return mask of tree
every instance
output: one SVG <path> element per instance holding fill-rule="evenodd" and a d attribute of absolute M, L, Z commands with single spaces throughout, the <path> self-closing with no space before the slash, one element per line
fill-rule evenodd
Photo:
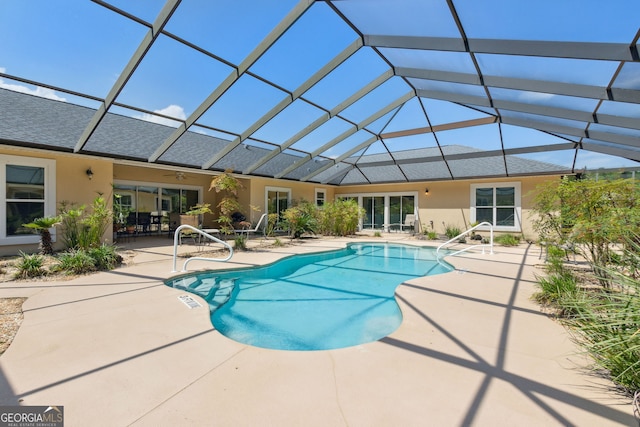
<path fill-rule="evenodd" d="M 603 285 L 607 286 L 609 281 L 608 266 L 615 262 L 619 257 L 616 245 L 626 245 L 640 234 L 640 187 L 637 181 L 626 179 L 607 181 L 596 181 L 589 178 L 578 180 L 566 176 L 559 182 L 545 184 L 539 188 L 534 200 L 534 227 L 542 240 L 561 244 L 569 242 L 575 244 L 578 251 L 588 261 Z"/>
<path fill-rule="evenodd" d="M 225 195 L 217 206 L 220 212 L 218 219 L 222 233 L 227 234 L 232 234 L 234 230 L 233 223 L 233 214 L 236 212 L 242 212 L 243 208 L 238 201 L 238 191 L 243 188 L 242 184 L 237 178 L 233 176 L 229 169 L 223 173 L 215 177 L 211 181 L 209 191 L 214 190 L 218 193 L 222 193 Z"/>
<path fill-rule="evenodd" d="M 60 224 L 61 219 L 57 215 L 52 217 L 47 217 L 37 218 L 30 223 L 24 224 L 22 226 L 32 229 L 37 230 L 40 235 L 41 240 L 40 243 L 40 250 L 43 255 L 53 255 L 53 250 L 51 234 L 49 230 L 56 225 Z"/>

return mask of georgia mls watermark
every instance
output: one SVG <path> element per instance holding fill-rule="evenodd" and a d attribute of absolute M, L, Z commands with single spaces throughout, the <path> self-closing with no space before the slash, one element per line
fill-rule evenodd
<path fill-rule="evenodd" d="M 0 427 L 64 427 L 64 413 L 63 406 L 0 406 Z"/>

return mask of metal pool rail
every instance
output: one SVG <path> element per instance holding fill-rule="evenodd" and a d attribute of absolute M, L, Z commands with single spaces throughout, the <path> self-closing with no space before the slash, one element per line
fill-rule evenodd
<path fill-rule="evenodd" d="M 173 267 L 172 272 L 177 272 L 176 268 L 177 256 L 177 248 L 180 238 L 181 229 L 189 229 L 199 234 L 203 237 L 207 238 L 223 245 L 230 251 L 229 255 L 225 258 L 215 258 L 195 257 L 191 257 L 186 260 L 181 271 L 186 271 L 187 265 L 190 261 L 197 260 L 205 261 L 224 262 L 229 260 L 233 255 L 233 248 L 228 243 L 217 238 L 191 225 L 183 224 L 176 229 L 174 233 Z"/>
<path fill-rule="evenodd" d="M 440 261 L 439 251 L 445 246 L 457 240 L 471 232 L 482 226 L 489 226 L 490 232 L 490 244 L 483 244 L 473 245 L 446 255 L 447 256 L 453 256 L 471 249 L 477 247 L 483 247 L 483 255 L 485 252 L 485 247 L 489 246 L 490 250 L 490 254 L 493 254 L 493 225 L 488 222 L 482 222 L 460 234 L 445 242 L 439 246 L 436 250 L 436 260 Z"/>

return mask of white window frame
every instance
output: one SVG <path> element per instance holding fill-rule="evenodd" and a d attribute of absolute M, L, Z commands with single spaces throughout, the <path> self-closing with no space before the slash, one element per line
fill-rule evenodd
<path fill-rule="evenodd" d="M 51 159 L 46 159 L 7 155 L 2 155 L 0 158 L 0 202 L 2 207 L 0 210 L 0 245 L 5 246 L 10 245 L 33 244 L 37 244 L 41 241 L 39 234 L 15 236 L 6 236 L 7 209 L 6 178 L 6 165 L 14 165 L 44 168 L 44 216 L 56 216 L 56 161 Z M 52 240 L 56 242 L 56 228 L 54 227 L 51 231 Z"/>
<path fill-rule="evenodd" d="M 287 193 L 287 206 L 291 208 L 292 198 L 292 192 L 291 188 L 283 187 L 266 186 L 264 194 L 264 212 L 269 213 L 269 201 L 268 196 L 269 192 L 276 192 Z"/>
<path fill-rule="evenodd" d="M 117 180 L 116 180 L 114 180 L 114 185 L 132 186 L 141 187 L 139 186 L 148 187 L 157 187 L 159 195 L 162 195 L 162 189 L 180 189 L 196 191 L 198 192 L 198 203 L 203 203 L 203 187 L 201 186 L 181 184 L 171 184 L 148 181 Z M 131 209 L 137 211 L 137 190 L 129 194 L 132 198 L 132 204 Z M 155 202 L 158 205 L 158 198 L 156 195 Z M 156 206 L 158 209 L 162 206 Z"/>
<path fill-rule="evenodd" d="M 350 198 L 355 198 L 358 202 L 359 207 L 363 208 L 363 201 L 364 197 L 384 197 L 384 216 L 383 227 L 384 231 L 389 231 L 390 207 L 390 197 L 395 196 L 405 196 L 414 198 L 414 211 L 413 213 L 416 217 L 416 227 L 419 227 L 420 222 L 419 217 L 419 191 L 404 191 L 402 192 L 385 192 L 363 193 L 357 193 L 339 194 L 334 197 L 339 199 Z M 363 230 L 363 218 L 361 218 L 359 222 L 359 229 Z"/>
<path fill-rule="evenodd" d="M 481 188 L 493 188 L 494 199 L 492 207 L 493 209 L 493 219 L 495 224 L 496 214 L 496 207 L 495 202 L 496 192 L 496 188 L 514 188 L 514 216 L 514 226 L 495 226 L 492 228 L 496 231 L 517 232 L 521 232 L 522 228 L 521 219 L 522 215 L 521 208 L 521 182 L 498 182 L 494 183 L 470 184 L 470 219 L 471 223 L 476 223 L 476 189 Z M 488 230 L 488 227 L 479 227 L 480 230 Z M 484 205 L 483 208 L 487 208 Z"/>
<path fill-rule="evenodd" d="M 322 206 L 323 206 L 327 203 L 327 199 L 326 190 L 324 189 L 316 188 L 315 191 L 315 204 L 317 207 Z M 318 204 L 319 199 L 318 195 L 322 195 L 322 199 L 323 204 L 321 205 Z"/>

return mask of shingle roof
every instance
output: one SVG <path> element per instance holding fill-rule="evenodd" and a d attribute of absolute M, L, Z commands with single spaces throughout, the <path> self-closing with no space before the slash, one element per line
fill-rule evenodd
<path fill-rule="evenodd" d="M 90 120 L 94 112 L 90 108 L 0 89 L 0 109 L 5 120 L 0 121 L 0 139 L 28 146 L 47 146 L 54 150 L 59 149 L 69 150 L 73 148 L 86 123 Z M 335 163 L 328 159 L 308 160 L 286 175 L 285 179 L 299 180 L 327 166 L 334 166 L 315 176 L 312 181 L 346 185 L 382 182 L 400 182 L 451 179 L 451 175 L 438 148 L 424 148 L 395 152 L 392 156 L 385 153 L 348 158 L 343 162 Z M 84 150 L 99 155 L 144 161 L 158 146 L 158 141 L 163 141 L 175 130 L 171 127 L 129 117 L 108 113 L 90 137 Z M 187 132 L 159 158 L 161 162 L 186 167 L 200 167 L 202 159 L 209 158 L 226 147 L 229 141 L 203 134 Z M 505 164 L 502 156 L 492 156 L 457 160 L 448 160 L 448 164 L 455 177 L 497 176 L 505 174 Z M 240 144 L 212 166 L 212 170 L 228 170 L 241 171 L 267 155 L 269 150 L 250 145 Z M 524 159 L 514 156 L 506 156 L 511 174 L 550 173 L 560 171 L 562 166 Z M 254 171 L 257 176 L 274 176 L 302 157 L 281 153 Z M 445 156 L 479 153 L 483 150 L 459 145 L 441 147 Z M 340 167 L 349 172 L 340 172 Z"/>

